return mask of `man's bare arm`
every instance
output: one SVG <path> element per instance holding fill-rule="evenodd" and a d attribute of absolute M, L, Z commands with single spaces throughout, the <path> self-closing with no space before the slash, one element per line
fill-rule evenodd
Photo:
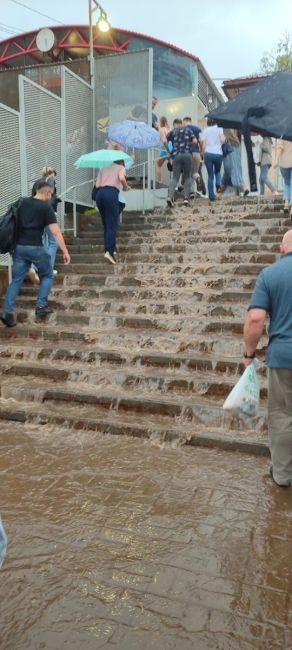
<path fill-rule="evenodd" d="M 267 314 L 265 310 L 256 308 L 252 308 L 247 312 L 244 325 L 244 336 L 245 350 L 248 356 L 252 356 L 256 349 L 259 341 L 263 334 L 265 321 Z M 245 365 L 248 365 L 251 361 L 251 359 L 245 359 Z"/>
<path fill-rule="evenodd" d="M 64 261 L 65 265 L 70 263 L 70 256 L 64 240 L 63 236 L 59 227 L 58 224 L 50 224 L 49 227 L 57 243 L 63 254 Z"/>

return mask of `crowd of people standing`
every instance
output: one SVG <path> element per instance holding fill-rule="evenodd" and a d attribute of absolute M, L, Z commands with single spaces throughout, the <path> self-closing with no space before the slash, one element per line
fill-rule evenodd
<path fill-rule="evenodd" d="M 202 175 L 202 166 L 205 165 L 207 178 L 208 198 L 212 202 L 221 197 L 231 189 L 238 196 L 245 196 L 249 195 L 249 189 L 243 179 L 242 164 L 242 137 L 240 132 L 233 129 L 222 129 L 212 119 L 208 117 L 206 127 L 202 129 L 193 123 L 191 117 L 175 118 L 171 129 L 166 117 L 162 116 L 159 121 L 159 130 L 161 141 L 161 148 L 156 167 L 157 181 L 162 182 L 162 171 L 165 161 L 172 174 L 169 185 L 169 191 L 167 203 L 170 208 L 174 206 L 175 191 L 179 188 L 184 192 L 184 205 L 188 205 L 190 199 L 205 194 L 204 181 Z M 292 144 L 281 140 L 277 142 L 276 153 L 276 159 L 273 163 L 272 154 L 273 142 L 271 137 L 262 137 L 258 146 L 253 149 L 258 152 L 258 156 L 254 155 L 256 165 L 260 166 L 259 183 L 260 195 L 264 195 L 266 187 L 274 195 L 278 194 L 272 181 L 269 177 L 269 171 L 272 166 L 279 167 L 284 181 L 284 211 L 291 210 L 292 202 Z"/>

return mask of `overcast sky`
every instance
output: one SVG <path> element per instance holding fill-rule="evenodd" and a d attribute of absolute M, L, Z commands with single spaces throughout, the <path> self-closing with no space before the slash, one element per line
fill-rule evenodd
<path fill-rule="evenodd" d="M 205 1 L 189 0 L 102 0 L 102 5 L 107 12 L 113 26 L 140 32 L 169 42 L 199 57 L 212 78 L 229 78 L 257 73 L 260 69 L 260 60 L 263 54 L 275 46 L 285 31 L 292 31 L 292 0 L 209 0 Z M 0 0 L 0 30 L 0 39 L 5 39 L 12 35 L 7 30 L 19 33 L 57 24 L 88 24 L 88 0 Z M 49 18 L 39 15 L 36 11 L 46 14 Z"/>

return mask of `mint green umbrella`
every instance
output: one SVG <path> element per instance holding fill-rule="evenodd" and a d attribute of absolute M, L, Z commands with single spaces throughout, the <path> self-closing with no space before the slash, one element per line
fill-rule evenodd
<path fill-rule="evenodd" d="M 128 162 L 133 159 L 126 153 L 122 151 L 118 150 L 105 149 L 101 149 L 87 154 L 82 155 L 74 164 L 76 168 L 100 168 L 105 167 L 110 165 L 116 161 L 121 160 Z"/>

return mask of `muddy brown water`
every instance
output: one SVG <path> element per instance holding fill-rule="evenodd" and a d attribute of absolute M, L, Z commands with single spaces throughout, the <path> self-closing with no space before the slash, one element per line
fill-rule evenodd
<path fill-rule="evenodd" d="M 0 573 L 0 650 L 94 650 L 98 648 L 116 648 L 120 650 L 288 650 L 292 645 L 291 589 L 292 585 L 292 490 L 282 490 L 274 486 L 267 472 L 267 459 L 231 453 L 158 444 L 155 439 L 147 442 L 116 436 L 102 436 L 94 432 L 74 432 L 46 427 L 10 423 L 2 425 L 0 449 L 1 493 L 1 512 L 9 540 L 7 557 Z"/>

